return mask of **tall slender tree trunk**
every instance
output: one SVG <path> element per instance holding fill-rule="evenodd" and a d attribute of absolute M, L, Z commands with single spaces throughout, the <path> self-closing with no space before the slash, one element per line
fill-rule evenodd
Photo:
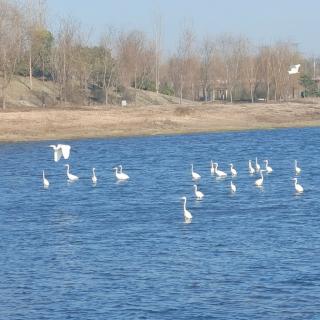
<path fill-rule="evenodd" d="M 113 68 L 112 67 L 108 80 L 108 84 L 106 81 L 106 75 L 104 79 L 105 93 L 105 104 L 107 107 L 108 103 L 108 95 L 111 82 L 113 72 Z"/>
<path fill-rule="evenodd" d="M 104 75 L 103 80 L 104 78 L 103 84 L 105 91 L 105 104 L 107 107 L 108 103 L 108 92 L 106 80 L 107 69 L 107 65 L 105 61 L 104 66 Z"/>
<path fill-rule="evenodd" d="M 254 103 L 254 99 L 253 90 L 254 92 L 252 84 L 250 84 L 250 90 L 251 98 L 251 102 Z"/>
<path fill-rule="evenodd" d="M 1 88 L 2 94 L 1 93 L 2 99 L 2 109 L 5 110 L 6 108 L 6 95 L 5 88 L 3 87 Z"/>
<path fill-rule="evenodd" d="M 63 50 L 63 85 L 62 89 L 63 95 L 63 100 L 65 104 L 66 102 L 66 58 L 65 47 Z"/>
<path fill-rule="evenodd" d="M 137 103 L 137 71 L 135 67 L 134 83 L 135 89 L 135 106 Z"/>
<path fill-rule="evenodd" d="M 33 85 L 32 70 L 32 53 L 30 48 L 29 53 L 29 79 L 30 87 L 31 91 L 33 89 Z"/>
<path fill-rule="evenodd" d="M 44 80 L 45 74 L 44 76 L 45 70 L 45 64 L 43 59 L 42 62 L 42 81 L 44 84 Z"/>
<path fill-rule="evenodd" d="M 183 86 L 182 75 L 180 75 L 180 95 L 179 104 L 182 104 L 183 92 Z"/>

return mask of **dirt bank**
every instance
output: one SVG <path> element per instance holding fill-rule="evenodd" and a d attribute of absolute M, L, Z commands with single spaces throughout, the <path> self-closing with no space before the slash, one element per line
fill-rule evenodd
<path fill-rule="evenodd" d="M 74 109 L 38 109 L 10 110 L 0 112 L 0 141 L 12 141 L 53 140 L 103 137 L 126 136 L 168 134 L 238 130 L 293 127 L 316 126 L 320 125 L 320 104 L 283 103 L 279 104 L 264 104 L 260 104 L 216 105 L 207 105 L 181 106 L 177 105 L 130 107 L 125 108 L 117 107 L 106 108 L 102 107 L 86 107 Z"/>

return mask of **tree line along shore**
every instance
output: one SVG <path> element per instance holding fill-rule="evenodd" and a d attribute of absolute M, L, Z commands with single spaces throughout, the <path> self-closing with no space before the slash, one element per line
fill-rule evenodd
<path fill-rule="evenodd" d="M 154 32 L 152 36 L 147 36 L 146 32 L 139 30 L 119 30 L 112 26 L 107 27 L 99 34 L 92 34 L 72 17 L 55 19 L 55 26 L 49 26 L 50 17 L 45 1 L 20 1 L 0 0 L 0 47 L 2 51 L 0 58 L 0 103 L 3 109 L 18 106 L 38 106 L 43 107 L 65 105 L 119 105 L 123 99 L 135 106 L 139 104 L 139 89 L 167 96 L 181 104 L 185 103 L 184 99 L 191 101 L 226 101 L 230 102 L 239 101 L 285 101 L 302 96 L 319 96 L 317 73 L 318 58 L 310 58 L 301 54 L 297 45 L 287 41 L 258 45 L 243 36 L 221 34 L 217 36 L 197 37 L 192 28 L 187 26 L 182 30 L 176 45 L 170 54 L 165 53 L 163 44 L 165 40 L 161 16 L 155 17 L 153 26 Z M 289 65 L 301 63 L 300 73 L 288 74 Z M 17 92 L 15 83 L 20 83 L 28 92 Z"/>

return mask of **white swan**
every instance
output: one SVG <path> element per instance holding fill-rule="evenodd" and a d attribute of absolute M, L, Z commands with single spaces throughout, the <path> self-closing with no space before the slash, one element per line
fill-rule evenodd
<path fill-rule="evenodd" d="M 301 168 L 297 166 L 297 160 L 295 160 L 295 174 L 298 175 L 301 173 Z"/>
<path fill-rule="evenodd" d="M 256 173 L 259 173 L 261 167 L 260 166 L 258 162 L 257 157 L 255 159 L 255 169 Z"/>
<path fill-rule="evenodd" d="M 260 178 L 255 181 L 255 185 L 258 187 L 264 186 L 263 185 L 264 178 L 263 176 L 263 172 L 266 170 L 260 170 L 261 178 Z"/>
<path fill-rule="evenodd" d="M 273 170 L 271 166 L 269 166 L 269 164 L 268 160 L 264 160 L 265 164 L 265 170 L 268 174 L 269 173 L 273 172 Z"/>
<path fill-rule="evenodd" d="M 249 172 L 250 174 L 254 174 L 255 173 L 255 169 L 252 167 L 252 163 L 250 159 L 248 163 Z"/>
<path fill-rule="evenodd" d="M 92 176 L 91 180 L 92 178 L 92 183 L 95 184 L 97 183 L 97 178 L 95 172 L 95 168 L 93 168 L 92 171 Z"/>
<path fill-rule="evenodd" d="M 231 175 L 233 176 L 237 176 L 237 172 L 236 169 L 234 169 L 232 162 L 230 165 L 231 169 L 230 167 Z"/>
<path fill-rule="evenodd" d="M 218 169 L 218 163 L 214 163 L 215 167 L 215 172 L 218 177 L 226 177 L 227 175 L 228 174 L 223 171 L 219 170 Z"/>
<path fill-rule="evenodd" d="M 78 180 L 79 178 L 79 177 L 70 173 L 70 168 L 69 164 L 65 164 L 65 165 L 67 168 L 67 174 L 68 180 L 72 182 Z"/>
<path fill-rule="evenodd" d="M 211 166 L 210 171 L 213 176 L 215 173 L 215 169 L 213 161 L 211 159 Z"/>
<path fill-rule="evenodd" d="M 201 177 L 199 173 L 198 175 L 198 173 L 193 171 L 193 164 L 191 164 L 191 169 L 192 179 L 195 180 L 199 180 Z"/>
<path fill-rule="evenodd" d="M 296 192 L 301 193 L 304 191 L 303 187 L 299 184 L 297 182 L 297 178 L 293 178 L 293 179 L 295 182 L 295 188 Z"/>
<path fill-rule="evenodd" d="M 43 184 L 44 188 L 48 188 L 50 183 L 48 183 L 50 182 L 46 179 L 45 174 L 43 169 Z"/>
<path fill-rule="evenodd" d="M 70 151 L 71 147 L 70 145 L 60 144 L 56 145 L 58 146 L 52 145 L 48 146 L 52 148 L 53 148 L 54 152 L 54 161 L 57 162 L 60 160 L 60 159 L 62 155 L 64 159 L 68 159 L 70 155 Z"/>
<path fill-rule="evenodd" d="M 236 191 L 236 186 L 231 180 L 230 185 L 231 190 L 234 194 Z"/>
<path fill-rule="evenodd" d="M 184 217 L 185 223 L 191 223 L 192 219 L 192 215 L 191 212 L 186 209 L 186 203 L 187 199 L 185 196 L 180 199 L 184 200 L 183 211 L 184 209 Z"/>
<path fill-rule="evenodd" d="M 204 195 L 201 191 L 198 190 L 197 185 L 194 185 L 194 192 L 197 199 L 198 200 L 203 200 L 201 199 L 205 196 Z"/>
<path fill-rule="evenodd" d="M 116 170 L 115 174 L 117 179 L 123 181 L 128 180 L 129 178 L 129 176 L 128 175 L 124 173 L 119 171 L 118 173 L 118 167 L 114 167 L 113 170 Z"/>

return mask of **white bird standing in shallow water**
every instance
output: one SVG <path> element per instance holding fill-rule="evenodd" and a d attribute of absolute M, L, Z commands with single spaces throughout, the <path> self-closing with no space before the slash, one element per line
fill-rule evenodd
<path fill-rule="evenodd" d="M 92 171 L 92 176 L 91 180 L 92 178 L 92 183 L 95 184 L 97 183 L 97 178 L 95 172 L 95 168 L 93 168 Z"/>
<path fill-rule="evenodd" d="M 213 176 L 215 173 L 215 169 L 213 161 L 211 159 L 211 166 L 210 171 Z"/>
<path fill-rule="evenodd" d="M 69 164 L 65 164 L 65 165 L 67 168 L 67 176 L 69 181 L 71 182 L 75 181 L 79 179 L 79 177 L 70 173 L 70 168 Z"/>
<path fill-rule="evenodd" d="M 227 173 L 223 172 L 225 171 L 218 170 L 218 163 L 214 163 L 215 167 L 215 172 L 217 176 L 222 178 L 227 176 Z"/>
<path fill-rule="evenodd" d="M 200 190 L 199 192 L 197 185 L 194 185 L 194 192 L 197 199 L 198 200 L 203 200 L 201 199 L 205 196 L 204 195 Z"/>
<path fill-rule="evenodd" d="M 301 167 L 300 169 L 297 165 L 297 160 L 295 160 L 295 174 L 298 175 L 301 173 Z"/>
<path fill-rule="evenodd" d="M 54 161 L 57 162 L 60 160 L 60 159 L 62 155 L 64 159 L 68 159 L 70 155 L 70 151 L 71 147 L 70 145 L 61 144 L 56 145 L 58 146 L 52 145 L 50 145 L 51 149 L 52 147 L 54 151 Z"/>
<path fill-rule="evenodd" d="M 260 170 L 261 178 L 260 178 L 255 181 L 255 185 L 258 187 L 264 186 L 263 185 L 264 178 L 263 176 L 263 172 L 266 170 Z"/>
<path fill-rule="evenodd" d="M 273 170 L 271 166 L 269 166 L 269 164 L 268 160 L 264 160 L 265 164 L 265 170 L 268 174 L 269 173 L 273 172 Z"/>
<path fill-rule="evenodd" d="M 257 157 L 255 159 L 255 169 L 256 173 L 259 173 L 261 167 L 260 166 L 258 162 Z"/>
<path fill-rule="evenodd" d="M 43 184 L 44 188 L 48 188 L 49 186 L 49 181 L 46 179 L 45 174 L 43 169 Z"/>
<path fill-rule="evenodd" d="M 232 177 L 237 176 L 237 172 L 236 169 L 234 169 L 232 162 L 230 165 L 231 169 L 230 167 L 231 175 L 234 176 Z"/>
<path fill-rule="evenodd" d="M 129 176 L 126 174 L 122 172 L 122 170 L 118 172 L 118 167 L 114 167 L 113 170 L 116 170 L 115 174 L 117 179 L 121 181 L 124 181 L 129 179 Z"/>
<path fill-rule="evenodd" d="M 191 169 L 192 179 L 195 180 L 199 180 L 201 178 L 200 173 L 199 175 L 196 171 L 195 173 L 193 169 L 193 164 L 191 164 Z"/>
<path fill-rule="evenodd" d="M 295 182 L 295 189 L 297 193 L 302 193 L 304 191 L 303 187 L 299 184 L 297 182 L 297 178 L 293 178 L 293 179 Z"/>
<path fill-rule="evenodd" d="M 230 184 L 230 188 L 233 193 L 237 192 L 236 191 L 236 186 L 231 180 Z"/>
<path fill-rule="evenodd" d="M 255 173 L 255 169 L 252 167 L 252 163 L 250 159 L 248 163 L 249 172 L 250 174 L 254 174 Z"/>
<path fill-rule="evenodd" d="M 186 205 L 187 199 L 185 196 L 180 199 L 184 200 L 183 211 L 184 209 L 184 217 L 185 223 L 191 223 L 192 219 L 192 215 L 191 212 L 186 209 Z"/>

